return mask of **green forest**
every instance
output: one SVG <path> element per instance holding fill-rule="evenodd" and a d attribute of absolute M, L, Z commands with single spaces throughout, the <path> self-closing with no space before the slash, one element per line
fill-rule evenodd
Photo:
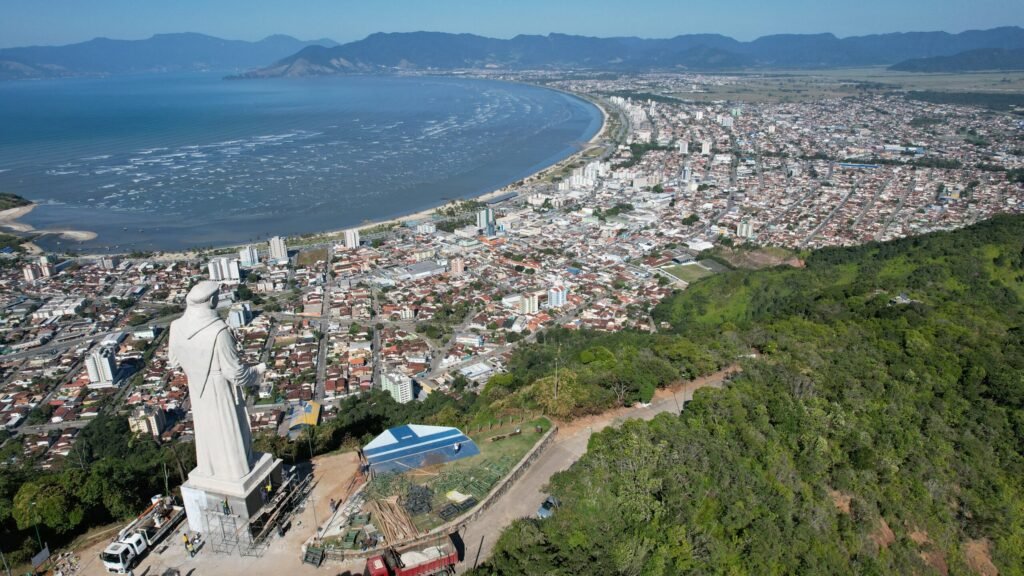
<path fill-rule="evenodd" d="M 0 542 L 9 562 L 16 564 L 26 561 L 38 551 L 36 528 L 40 538 L 54 548 L 64 545 L 91 527 L 135 516 L 144 508 L 154 494 L 161 494 L 183 482 L 187 474 L 195 465 L 195 454 L 191 445 L 171 444 L 160 446 L 149 436 L 136 436 L 130 432 L 126 418 L 101 415 L 83 429 L 61 471 L 40 471 L 28 463 L 18 467 L 5 467 L 0 473 Z"/>
<path fill-rule="evenodd" d="M 701 389 L 680 416 L 663 414 L 651 422 L 633 421 L 593 436 L 587 454 L 567 471 L 554 476 L 550 488 L 563 504 L 549 520 L 521 519 L 504 531 L 490 560 L 473 572 L 480 575 L 671 574 L 962 574 L 979 573 L 1024 575 L 1024 217 L 1001 216 L 964 230 L 808 254 L 805 267 L 730 272 L 699 281 L 656 307 L 654 319 L 670 324 L 675 337 L 715 350 L 747 349 L 757 356 L 743 360 L 743 371 L 722 390 Z"/>

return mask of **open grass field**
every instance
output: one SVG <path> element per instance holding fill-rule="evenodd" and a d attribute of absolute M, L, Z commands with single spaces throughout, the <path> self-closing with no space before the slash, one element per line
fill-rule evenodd
<path fill-rule="evenodd" d="M 325 261 L 327 258 L 327 248 L 316 248 L 318 249 L 304 250 L 300 251 L 297 257 L 297 265 L 301 267 L 304 266 L 310 266 L 314 264 L 318 261 Z"/>
<path fill-rule="evenodd" d="M 707 276 L 711 276 L 714 272 L 697 264 L 688 264 L 684 265 L 677 265 L 664 268 L 664 270 L 673 276 L 689 284 Z"/>

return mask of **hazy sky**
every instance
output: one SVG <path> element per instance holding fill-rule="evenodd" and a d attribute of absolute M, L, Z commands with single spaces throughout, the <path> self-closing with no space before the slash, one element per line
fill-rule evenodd
<path fill-rule="evenodd" d="M 130 39 L 147 37 L 155 33 L 194 31 L 232 39 L 255 40 L 278 32 L 306 39 L 328 37 L 343 43 L 380 31 L 391 32 L 423 30 L 472 33 L 504 38 L 520 34 L 543 34 L 554 32 L 599 36 L 671 37 L 678 34 L 716 32 L 747 40 L 766 34 L 832 32 L 841 37 L 882 32 L 943 30 L 952 32 L 1008 25 L 1024 25 L 1024 0 L 522 0 L 501 2 L 491 0 L 0 0 L 0 46 L 73 43 L 99 36 Z"/>

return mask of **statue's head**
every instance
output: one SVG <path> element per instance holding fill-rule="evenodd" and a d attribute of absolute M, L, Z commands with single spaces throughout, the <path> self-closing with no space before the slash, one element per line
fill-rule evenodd
<path fill-rule="evenodd" d="M 220 283 L 213 281 L 202 281 L 193 286 L 186 297 L 186 302 L 189 307 L 197 307 L 215 309 L 218 302 L 218 295 L 220 287 Z"/>

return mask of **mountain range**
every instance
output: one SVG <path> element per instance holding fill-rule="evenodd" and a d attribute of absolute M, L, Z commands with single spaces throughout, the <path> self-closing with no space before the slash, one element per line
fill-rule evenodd
<path fill-rule="evenodd" d="M 376 33 L 361 40 L 340 45 L 328 39 L 305 41 L 277 34 L 256 42 L 228 40 L 195 33 L 160 34 L 144 40 L 118 40 L 102 38 L 64 46 L 40 46 L 0 49 L 0 80 L 92 75 L 208 70 L 247 78 L 390 72 L 402 70 L 440 71 L 467 68 L 635 71 L 654 70 L 722 70 L 746 68 L 815 68 L 890 65 L 899 70 L 930 71 L 1016 68 L 1024 46 L 1024 29 L 1014 26 L 950 34 L 945 32 L 911 32 L 839 38 L 832 34 L 787 34 L 766 36 L 747 42 L 716 34 L 689 34 L 661 40 L 630 37 L 600 38 L 559 34 L 518 36 L 506 40 L 473 35 L 434 32 Z"/>
<path fill-rule="evenodd" d="M 310 45 L 330 47 L 338 44 L 328 39 L 302 41 L 286 35 L 274 35 L 255 42 L 223 39 L 196 33 L 176 33 L 172 34 L 160 34 L 144 40 L 121 40 L 98 38 L 84 42 L 62 46 L 37 46 L 0 49 L 0 80 L 34 78 L 126 74 L 131 73 L 187 71 L 193 70 L 242 71 L 284 58 Z"/>
<path fill-rule="evenodd" d="M 954 55 L 906 60 L 890 67 L 890 70 L 914 72 L 963 72 L 993 70 L 1024 70 L 1024 49 L 1009 50 L 1000 48 L 987 48 L 962 52 Z"/>
<path fill-rule="evenodd" d="M 1024 49 L 1024 28 L 1002 27 L 983 31 L 968 31 L 956 34 L 941 32 L 913 32 L 839 38 L 831 34 L 765 36 L 747 43 L 717 34 L 683 35 L 668 39 L 644 39 L 632 37 L 600 38 L 555 34 L 545 36 L 522 35 L 509 39 L 496 39 L 473 35 L 426 32 L 373 34 L 362 40 L 332 47 L 309 46 L 271 65 L 246 73 L 244 77 L 302 76 L 356 72 L 363 73 L 402 70 L 442 70 L 489 67 L 508 69 L 583 69 L 619 71 L 692 69 L 697 70 L 782 67 L 795 68 L 890 65 L 910 59 L 947 56 L 978 49 Z"/>

